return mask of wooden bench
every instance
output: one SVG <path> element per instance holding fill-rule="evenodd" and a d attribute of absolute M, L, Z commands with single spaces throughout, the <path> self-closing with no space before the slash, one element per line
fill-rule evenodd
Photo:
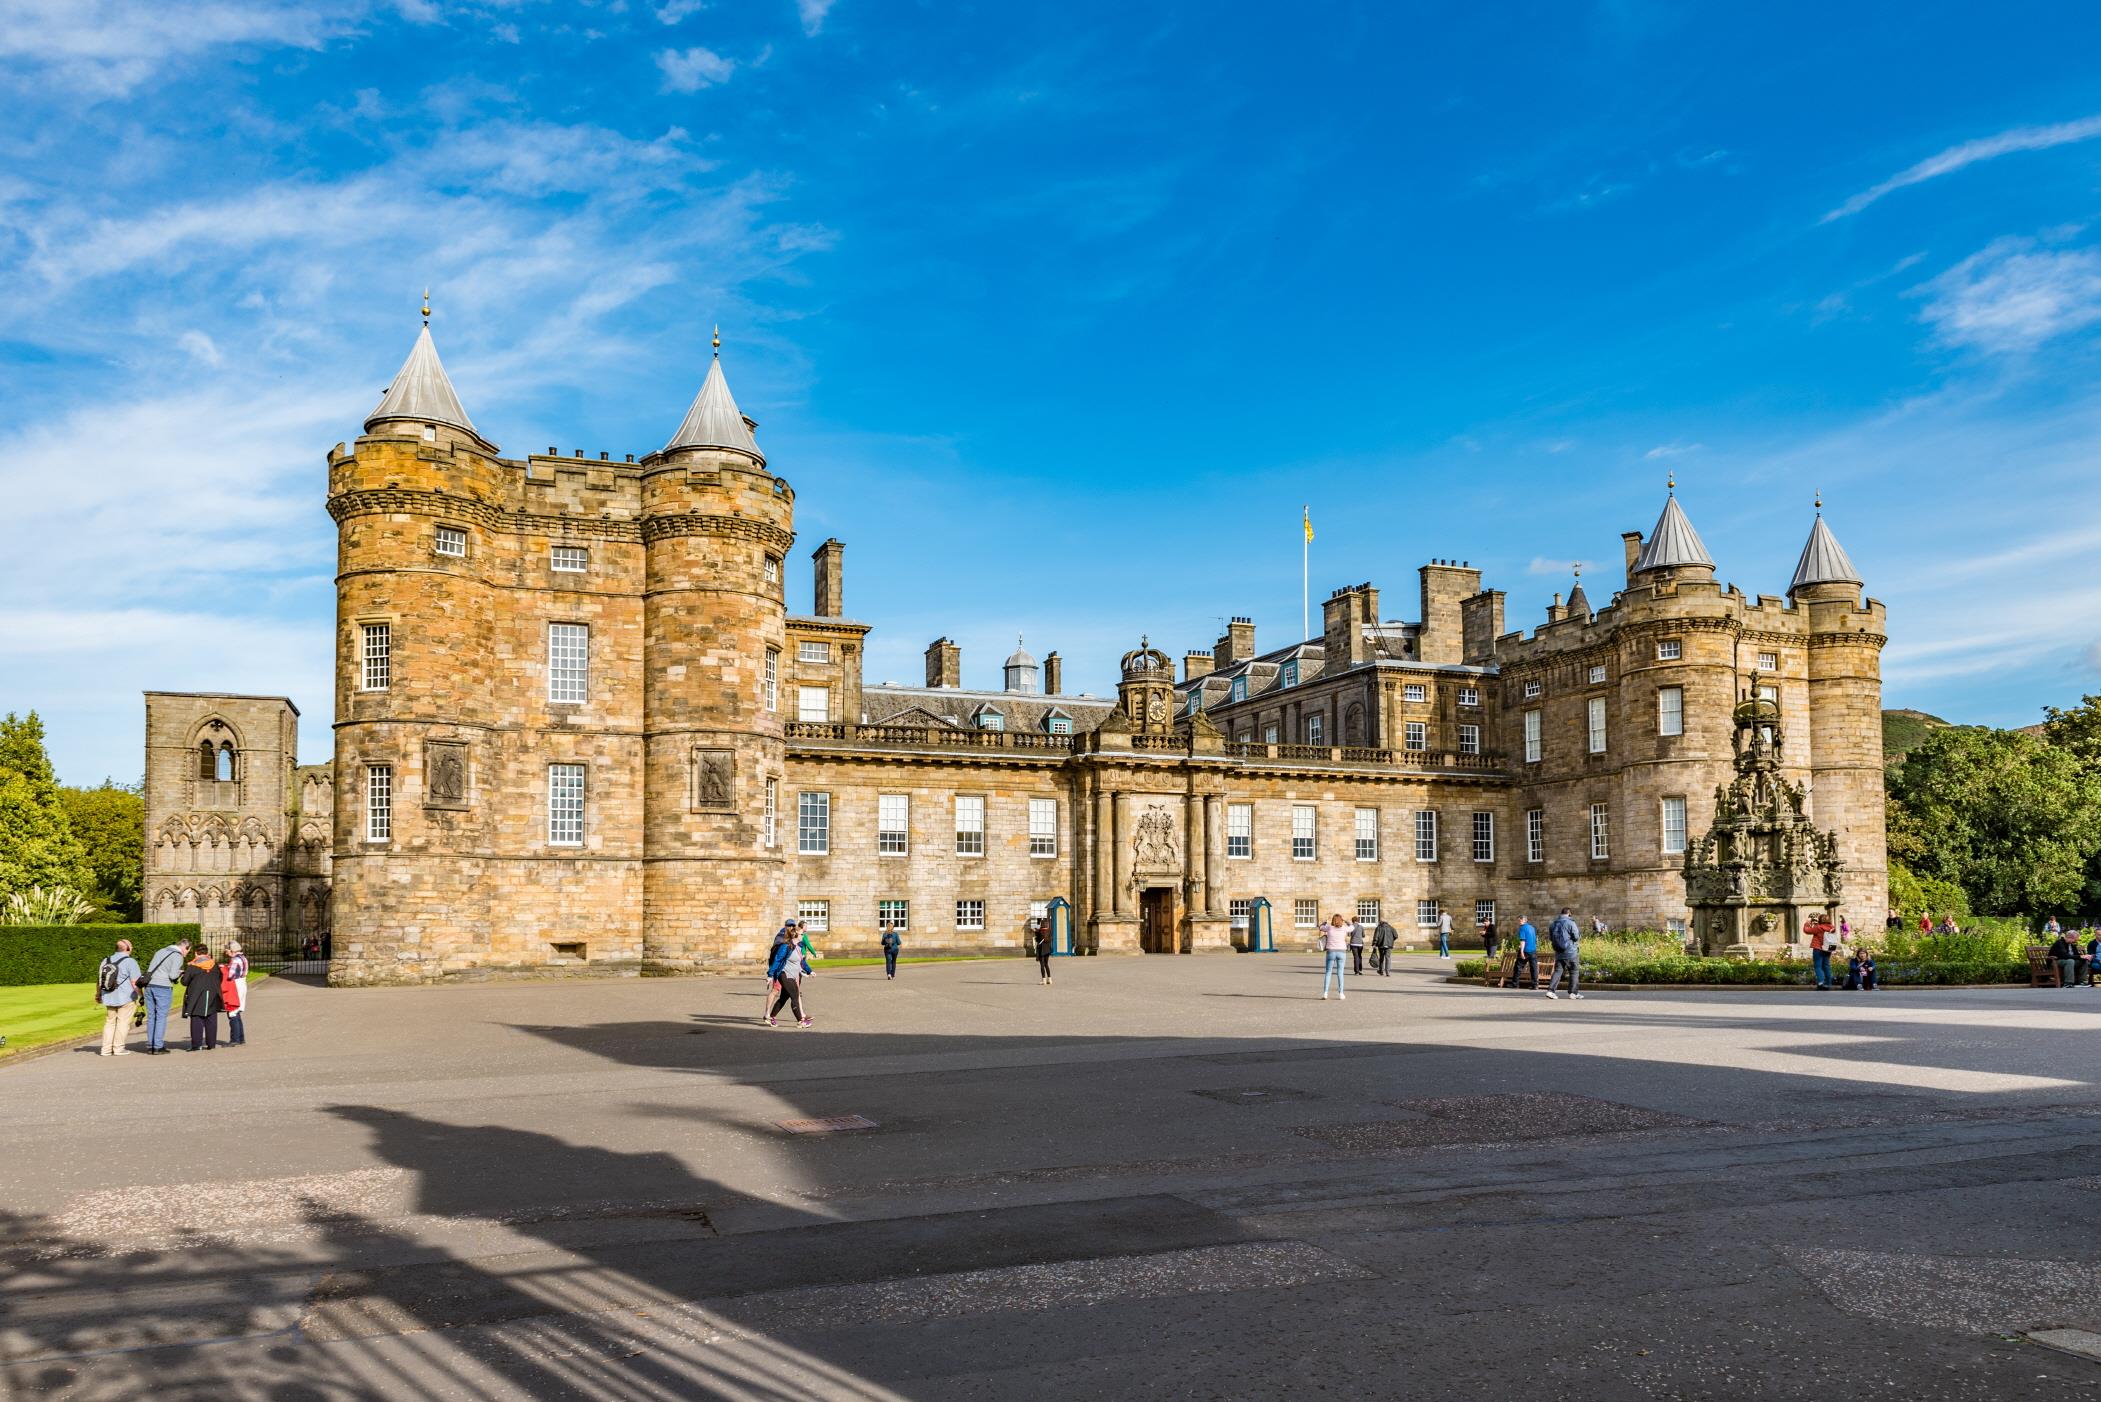
<path fill-rule="evenodd" d="M 1518 965 L 1518 956 L 1514 950 L 1503 952 L 1499 966 L 1488 976 L 1489 986 L 1496 987 L 1515 986 L 1515 972 Z M 1542 948 L 1537 954 L 1539 987 L 1544 988 L 1550 986 L 1555 966 L 1555 956 L 1550 948 Z"/>
<path fill-rule="evenodd" d="M 2029 945 L 2025 951 L 2029 965 L 2030 987 L 2063 987 L 2058 961 L 2050 957 L 2047 945 Z M 2081 971 L 2078 961 L 2085 956 L 2075 956 L 2075 980 Z"/>

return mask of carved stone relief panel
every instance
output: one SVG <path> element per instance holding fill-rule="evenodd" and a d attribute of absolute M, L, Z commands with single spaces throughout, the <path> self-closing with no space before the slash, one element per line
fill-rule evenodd
<path fill-rule="evenodd" d="M 718 811 L 734 808 L 734 751 L 729 749 L 696 747 L 692 752 L 691 769 L 691 807 L 693 811 Z"/>
<path fill-rule="evenodd" d="M 465 741 L 426 740 L 424 760 L 425 789 L 424 806 L 433 809 L 464 810 L 470 806 L 471 786 L 468 746 Z"/>

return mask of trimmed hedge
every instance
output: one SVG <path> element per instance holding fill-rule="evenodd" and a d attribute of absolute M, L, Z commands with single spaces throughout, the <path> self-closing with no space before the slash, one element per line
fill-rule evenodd
<path fill-rule="evenodd" d="M 1683 957 L 1633 960 L 1591 957 L 1587 940 L 1581 967 L 1585 979 L 1603 983 L 1813 986 L 1813 967 L 1807 962 L 1773 963 Z M 2027 983 L 2029 975 L 2025 958 L 2019 961 L 1926 961 L 1878 959 L 1877 982 L 1891 986 Z M 1485 960 L 1461 961 L 1454 969 L 1459 977 L 1480 977 L 1486 974 Z M 1845 970 L 1843 962 L 1834 961 L 1834 982 L 1843 982 Z"/>
<path fill-rule="evenodd" d="M 0 986 L 13 986 L 93 982 L 101 959 L 112 952 L 118 939 L 132 939 L 134 955 L 143 967 L 154 950 L 179 939 L 199 940 L 201 926 L 193 924 L 135 925 L 0 926 Z"/>

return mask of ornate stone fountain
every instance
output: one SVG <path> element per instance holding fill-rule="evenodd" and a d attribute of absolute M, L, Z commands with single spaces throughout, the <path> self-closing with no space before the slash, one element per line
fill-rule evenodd
<path fill-rule="evenodd" d="M 1708 834 L 1689 844 L 1684 859 L 1684 876 L 1695 936 L 1704 955 L 1745 958 L 1774 956 L 1793 941 L 1809 914 L 1836 910 L 1842 887 L 1835 833 L 1818 831 L 1804 811 L 1805 790 L 1780 774 L 1783 743 L 1778 704 L 1750 698 L 1734 707 L 1735 779 L 1715 790 L 1715 819 Z"/>

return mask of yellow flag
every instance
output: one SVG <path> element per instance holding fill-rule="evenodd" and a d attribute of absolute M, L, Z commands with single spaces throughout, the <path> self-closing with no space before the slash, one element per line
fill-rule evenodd
<path fill-rule="evenodd" d="M 1306 509 L 1302 514 L 1303 518 L 1304 538 L 1305 542 L 1310 543 L 1316 538 L 1310 522 L 1310 509 Z"/>

